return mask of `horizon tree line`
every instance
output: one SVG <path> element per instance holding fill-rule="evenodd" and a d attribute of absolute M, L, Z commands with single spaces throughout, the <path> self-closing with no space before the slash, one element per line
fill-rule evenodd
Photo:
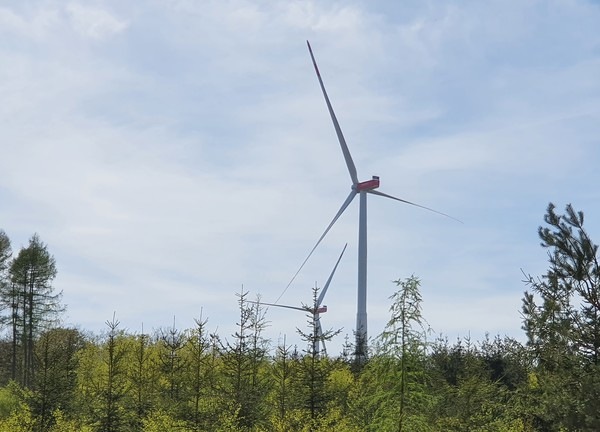
<path fill-rule="evenodd" d="M 88 334 L 79 329 L 59 327 L 57 319 L 64 309 L 52 285 L 57 263 L 36 234 L 14 258 L 7 235 L 0 230 L 0 297 L 4 335 L 0 345 L 0 389 L 0 432 L 222 431 L 400 431 L 486 431 L 511 432 L 600 430 L 600 273 L 597 255 L 598 249 L 584 228 L 584 215 L 567 205 L 563 215 L 550 203 L 538 233 L 550 261 L 546 274 L 538 277 L 526 275 L 526 289 L 522 301 L 522 323 L 527 339 L 526 344 L 501 336 L 474 342 L 467 338 L 451 343 L 442 336 L 430 341 L 429 328 L 421 307 L 420 279 L 416 276 L 395 280 L 395 291 L 390 297 L 390 318 L 382 334 L 373 339 L 367 361 L 358 363 L 351 358 L 353 348 L 348 342 L 340 355 L 331 357 L 314 349 L 317 337 L 334 337 L 338 330 L 317 332 L 313 315 L 307 310 L 307 330 L 297 329 L 305 348 L 280 343 L 273 349 L 263 332 L 268 323 L 260 303 L 249 301 L 246 290 L 237 294 L 240 314 L 234 334 L 225 339 L 207 330 L 208 322 L 200 316 L 192 329 L 178 330 L 174 324 L 148 334 L 123 331 L 116 316 L 106 321 L 106 331 L 100 335 Z"/>

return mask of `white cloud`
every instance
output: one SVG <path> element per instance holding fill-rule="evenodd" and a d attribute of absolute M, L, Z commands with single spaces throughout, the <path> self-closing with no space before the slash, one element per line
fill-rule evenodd
<path fill-rule="evenodd" d="M 0 48 L 0 61 L 13 67 L 0 69 L 1 108 L 0 219 L 17 246 L 36 230 L 57 256 L 60 286 L 70 307 L 70 318 L 96 330 L 116 309 L 118 318 L 134 330 L 143 320 L 147 326 L 170 325 L 173 313 L 183 322 L 198 314 L 201 306 L 223 333 L 235 319 L 235 293 L 242 284 L 268 301 L 274 301 L 349 192 L 349 178 L 304 42 L 310 38 L 326 85 L 362 179 L 379 173 L 383 191 L 445 211 L 465 221 L 465 226 L 382 198 L 369 200 L 369 302 L 372 336 L 383 328 L 393 279 L 414 273 L 423 279 L 425 307 L 438 332 L 461 332 L 473 326 L 519 332 L 518 318 L 513 319 L 522 289 L 519 266 L 531 271 L 543 270 L 545 258 L 534 235 L 548 201 L 575 200 L 590 217 L 597 211 L 596 173 L 599 87 L 594 17 L 598 12 L 579 3 L 565 9 L 566 22 L 557 23 L 554 15 L 540 15 L 518 4 L 427 6 L 419 2 L 394 15 L 368 3 L 285 2 L 276 5 L 259 1 L 99 3 L 102 7 L 71 3 L 62 15 L 44 1 L 31 9 L 0 9 L 0 22 L 9 42 Z M 292 304 L 310 301 L 310 287 L 325 280 L 345 241 L 351 243 L 328 295 L 327 324 L 351 334 L 354 319 L 357 204 L 351 205 L 284 298 Z M 544 35 L 528 30 L 529 23 L 536 29 L 560 28 L 565 45 L 538 53 Z M 305 320 L 271 312 L 274 338 L 285 329 L 290 337 Z M 495 21 L 498 16 L 509 17 L 516 30 Z M 118 44 L 94 44 L 119 35 Z M 22 44 L 21 37 L 28 32 L 35 43 Z M 443 291 L 453 293 L 452 303 L 441 295 Z M 579 37 L 565 33 L 577 26 Z M 76 39 L 68 23 L 84 37 Z"/>
<path fill-rule="evenodd" d="M 6 7 L 0 7 L 0 34 L 9 35 L 16 35 L 29 39 L 40 41 L 49 36 L 60 21 L 60 17 L 58 9 L 51 7 L 27 8 L 21 13 Z"/>
<path fill-rule="evenodd" d="M 128 23 L 114 16 L 106 10 L 76 3 L 70 3 L 66 8 L 67 13 L 74 29 L 80 34 L 95 40 L 101 40 L 122 32 L 128 27 Z"/>

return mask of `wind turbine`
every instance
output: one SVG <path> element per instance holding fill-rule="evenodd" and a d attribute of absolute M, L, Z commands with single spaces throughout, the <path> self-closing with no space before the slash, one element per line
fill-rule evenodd
<path fill-rule="evenodd" d="M 380 185 L 379 177 L 373 175 L 371 180 L 359 182 L 356 168 L 326 91 L 314 56 L 309 42 L 307 41 L 308 48 L 321 89 L 345 160 L 352 183 L 350 193 L 335 216 L 314 246 L 288 285 L 289 286 L 303 267 L 319 244 L 352 201 L 358 194 L 360 198 L 359 203 L 358 265 L 358 286 L 356 332 L 356 359 L 360 361 L 366 358 L 367 351 L 366 346 L 368 338 L 367 327 L 367 310 L 366 306 L 367 298 L 367 194 L 377 195 L 427 210 L 457 220 L 451 216 L 432 209 L 376 190 Z"/>
<path fill-rule="evenodd" d="M 326 355 L 326 348 L 322 327 L 320 321 L 320 314 L 327 312 L 327 306 L 322 304 L 326 293 L 333 278 L 335 272 L 347 247 L 347 243 L 346 243 L 334 267 L 318 297 L 312 307 L 302 306 L 304 307 L 285 305 L 274 303 L 269 303 L 250 301 L 251 303 L 296 310 L 313 313 L 313 324 L 316 331 L 316 336 L 317 336 L 313 342 L 313 350 L 318 356 L 320 352 L 319 341 L 321 341 L 323 351 Z"/>

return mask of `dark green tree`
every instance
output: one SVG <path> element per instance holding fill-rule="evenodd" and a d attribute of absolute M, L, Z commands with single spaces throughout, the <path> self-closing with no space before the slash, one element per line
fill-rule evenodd
<path fill-rule="evenodd" d="M 184 372 L 187 366 L 186 358 L 181 354 L 186 344 L 186 336 L 184 332 L 176 328 L 174 317 L 172 328 L 158 330 L 158 338 L 160 371 L 163 377 L 164 384 L 162 390 L 162 394 L 165 405 L 169 407 L 170 412 L 174 414 L 180 414 L 181 406 L 185 398 L 184 391 Z"/>
<path fill-rule="evenodd" d="M 195 319 L 195 327 L 186 332 L 187 341 L 182 354 L 185 358 L 187 367 L 185 373 L 187 407 L 185 417 L 195 430 L 212 430 L 218 419 L 219 410 L 215 408 L 214 400 L 218 397 L 215 382 L 215 376 L 218 372 L 213 361 L 211 336 L 207 330 L 207 319 Z"/>
<path fill-rule="evenodd" d="M 20 250 L 17 256 L 12 262 L 9 270 L 12 286 L 4 303 L 10 305 L 12 318 L 13 345 L 14 349 L 12 370 L 15 374 L 17 367 L 17 347 L 20 346 L 21 358 L 20 383 L 27 388 L 33 383 L 35 373 L 34 350 L 35 339 L 44 328 L 55 321 L 58 315 L 63 309 L 60 304 L 61 293 L 54 293 L 52 282 L 57 273 L 55 260 L 37 234 L 34 234 L 30 240 L 28 247 Z"/>
<path fill-rule="evenodd" d="M 285 419 L 287 412 L 290 408 L 290 383 L 293 377 L 294 371 L 294 362 L 291 358 L 291 346 L 287 345 L 285 335 L 282 343 L 277 346 L 275 356 L 271 368 L 273 374 L 274 396 L 277 414 L 280 421 Z"/>
<path fill-rule="evenodd" d="M 4 231 L 0 229 L 0 288 L 3 292 L 9 283 L 8 268 L 9 270 L 10 260 L 12 256 L 12 252 L 11 243 L 9 238 Z"/>
<path fill-rule="evenodd" d="M 3 230 L 0 230 L 0 314 L 0 331 L 5 325 L 9 328 L 11 332 L 16 332 L 17 328 L 16 326 L 17 316 L 15 316 L 16 308 L 16 296 L 11 285 L 8 271 L 12 254 L 11 243 L 9 238 Z M 10 379 L 16 379 L 16 369 L 12 367 L 16 362 L 16 347 L 7 340 L 1 340 L 0 345 L 0 382 L 5 383 Z M 16 335 L 12 335 L 11 341 L 17 341 L 18 337 Z"/>
<path fill-rule="evenodd" d="M 144 420 L 152 409 L 157 391 L 157 372 L 155 355 L 156 349 L 149 335 L 145 333 L 142 325 L 142 332 L 133 338 L 131 351 L 132 357 L 129 369 L 129 379 L 132 395 L 132 401 L 136 416 L 134 424 L 135 429 L 141 430 Z"/>
<path fill-rule="evenodd" d="M 36 419 L 37 430 L 44 431 L 48 430 L 55 420 L 54 415 L 55 411 L 71 412 L 76 387 L 77 353 L 84 345 L 84 337 L 77 329 L 69 328 L 52 328 L 41 334 L 35 345 L 35 356 L 37 373 L 28 400 L 33 415 Z"/>
<path fill-rule="evenodd" d="M 130 351 L 131 341 L 119 327 L 120 323 L 113 314 L 113 319 L 105 322 L 108 329 L 107 333 L 97 340 L 88 340 L 84 348 L 80 350 L 78 355 L 77 384 L 77 410 L 79 417 L 98 432 L 114 432 L 129 431 L 134 423 L 135 416 L 134 405 L 129 403 L 130 387 L 127 375 L 128 361 L 127 355 Z"/>
<path fill-rule="evenodd" d="M 105 385 L 101 394 L 103 405 L 100 420 L 100 429 L 104 432 L 116 432 L 127 429 L 126 415 L 124 414 L 125 398 L 127 394 L 126 373 L 126 356 L 128 348 L 125 338 L 124 332 L 119 329 L 120 322 L 113 316 L 112 321 L 106 321 L 108 332 L 105 343 L 105 352 L 104 361 L 106 368 Z"/>
<path fill-rule="evenodd" d="M 431 345 L 428 360 L 428 374 L 430 378 L 430 392 L 435 402 L 431 410 L 431 423 L 437 425 L 438 430 L 457 431 L 485 430 L 490 431 L 528 431 L 526 418 L 519 406 L 520 395 L 527 390 L 527 374 L 528 368 L 527 357 L 522 346 L 517 342 L 508 338 L 502 339 L 498 337 L 492 340 L 487 338 L 479 344 L 474 344 L 468 337 L 450 346 L 447 340 L 440 339 Z"/>
<path fill-rule="evenodd" d="M 324 414 L 327 402 L 326 382 L 332 369 L 332 363 L 327 357 L 321 353 L 320 346 L 324 342 L 329 341 L 341 332 L 341 329 L 337 330 L 330 329 L 323 330 L 317 316 L 319 289 L 316 285 L 313 289 L 313 302 L 311 307 L 304 306 L 307 312 L 307 317 L 308 333 L 297 328 L 297 332 L 306 343 L 307 347 L 299 364 L 299 369 L 298 378 L 305 409 L 308 411 L 311 422 L 310 430 L 316 430 L 317 424 L 317 419 Z"/>
<path fill-rule="evenodd" d="M 532 351 L 536 366 L 537 400 L 530 402 L 535 406 L 546 408 L 536 413 L 535 423 L 546 430 L 557 430 L 561 427 L 570 430 L 600 430 L 600 410 L 597 401 L 600 396 L 600 315 L 600 267 L 597 256 L 598 246 L 593 242 L 584 228 L 584 212 L 574 210 L 571 204 L 567 205 L 563 215 L 557 213 L 554 204 L 549 203 L 544 219 L 546 226 L 539 227 L 538 232 L 542 246 L 548 250 L 549 268 L 546 274 L 539 279 L 527 275 L 526 282 L 530 290 L 525 292 L 523 300 L 523 326 L 528 338 L 528 345 Z"/>

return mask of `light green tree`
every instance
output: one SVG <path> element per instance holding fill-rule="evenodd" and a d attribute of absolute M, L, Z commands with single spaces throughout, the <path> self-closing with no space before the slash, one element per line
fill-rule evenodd
<path fill-rule="evenodd" d="M 248 292 L 243 290 L 237 294 L 240 314 L 239 320 L 232 342 L 228 343 L 222 356 L 224 377 L 223 382 L 224 393 L 228 399 L 228 413 L 230 417 L 236 416 L 240 429 L 250 429 L 262 426 L 267 420 L 266 412 L 269 408 L 267 404 L 267 397 L 270 391 L 271 382 L 268 370 L 268 355 L 269 341 L 263 336 L 267 323 L 263 309 L 259 302 L 249 302 L 247 298 Z"/>
<path fill-rule="evenodd" d="M 128 363 L 127 355 L 131 348 L 131 341 L 119 327 L 120 323 L 113 314 L 113 319 L 105 322 L 108 330 L 102 339 L 88 342 L 78 355 L 77 391 L 78 411 L 80 418 L 97 431 L 106 432 L 119 432 L 129 430 L 135 416 L 135 411 L 131 409 L 129 380 L 127 375 Z"/>
<path fill-rule="evenodd" d="M 398 288 L 390 297 L 391 302 L 390 311 L 391 316 L 382 334 L 377 337 L 373 355 L 361 372 L 357 387 L 353 392 L 351 400 L 351 411 L 357 423 L 366 430 L 379 431 L 423 431 L 430 430 L 427 414 L 431 405 L 431 399 L 427 390 L 427 381 L 425 373 L 426 351 L 427 344 L 426 335 L 428 327 L 422 313 L 422 298 L 420 292 L 420 280 L 412 275 L 409 279 L 394 281 Z"/>

